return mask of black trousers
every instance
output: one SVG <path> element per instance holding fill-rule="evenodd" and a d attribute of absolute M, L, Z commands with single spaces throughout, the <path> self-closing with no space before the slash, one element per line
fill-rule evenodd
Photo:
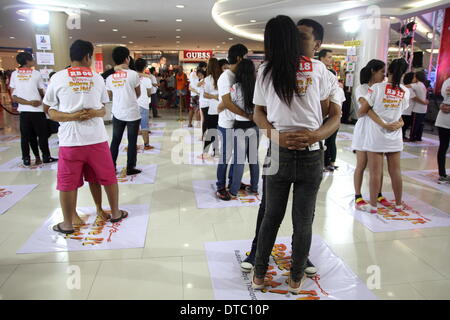
<path fill-rule="evenodd" d="M 158 108 L 157 110 L 158 102 L 158 95 L 156 93 L 151 95 L 151 101 L 150 106 L 152 110 L 153 117 L 159 116 L 158 115 Z"/>
<path fill-rule="evenodd" d="M 335 132 L 329 137 L 325 140 L 326 149 L 324 153 L 324 166 L 326 167 L 332 163 L 336 162 L 337 152 L 336 141 L 338 130 Z M 324 120 L 324 123 L 328 121 L 329 117 Z"/>
<path fill-rule="evenodd" d="M 117 119 L 113 116 L 113 137 L 110 148 L 115 168 L 119 150 L 120 144 L 122 140 L 123 134 L 126 127 L 127 129 L 128 146 L 127 155 L 127 169 L 132 169 L 136 167 L 137 157 L 137 139 L 141 120 L 129 121 L 124 121 Z"/>
<path fill-rule="evenodd" d="M 44 112 L 21 112 L 20 115 L 21 146 L 22 154 L 22 159 L 30 159 L 30 145 L 32 150 L 35 157 L 40 157 L 39 153 L 38 144 L 42 154 L 44 160 L 50 158 L 50 152 L 48 144 L 48 138 L 49 136 L 47 119 Z"/>
<path fill-rule="evenodd" d="M 208 147 L 209 147 L 212 142 L 213 144 L 214 155 L 215 155 L 218 149 L 218 140 L 216 139 L 217 133 L 217 128 L 219 115 L 210 115 L 208 114 L 206 118 L 206 127 L 208 132 L 204 138 L 204 147 L 203 149 L 205 153 L 208 151 Z"/>
<path fill-rule="evenodd" d="M 404 126 L 402 128 L 403 138 L 406 138 L 406 131 L 411 127 L 412 121 L 412 116 L 410 115 L 402 115 L 402 118 L 404 122 Z"/>
<path fill-rule="evenodd" d="M 415 141 L 421 141 L 424 127 L 424 124 L 426 113 L 414 113 L 413 111 L 412 116 L 412 125 L 410 133 L 410 140 Z"/>
<path fill-rule="evenodd" d="M 204 107 L 206 108 L 201 108 L 201 111 L 204 117 L 204 120 L 202 124 L 202 136 L 204 136 L 206 131 L 207 131 L 207 119 L 209 107 Z"/>
<path fill-rule="evenodd" d="M 440 176 L 446 176 L 446 170 L 445 166 L 446 158 L 446 154 L 449 146 L 450 138 L 450 129 L 438 127 L 439 139 L 440 143 L 438 151 L 437 159 L 438 163 L 439 173 Z"/>

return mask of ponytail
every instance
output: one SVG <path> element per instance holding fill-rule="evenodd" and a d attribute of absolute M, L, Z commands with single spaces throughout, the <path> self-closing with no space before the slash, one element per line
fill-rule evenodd
<path fill-rule="evenodd" d="M 373 71 L 374 72 L 376 72 L 380 70 L 385 68 L 385 64 L 383 61 L 375 59 L 371 59 L 367 64 L 360 72 L 360 81 L 361 85 L 366 84 L 368 84 L 371 80 Z"/>
<path fill-rule="evenodd" d="M 398 59 L 393 60 L 388 69 L 388 73 L 392 75 L 392 84 L 394 88 L 395 88 L 399 87 L 402 78 L 405 72 L 407 71 L 408 67 L 408 63 L 402 58 Z"/>

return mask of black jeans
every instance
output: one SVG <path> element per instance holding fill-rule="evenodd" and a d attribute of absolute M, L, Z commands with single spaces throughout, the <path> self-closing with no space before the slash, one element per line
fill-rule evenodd
<path fill-rule="evenodd" d="M 217 115 L 209 115 L 209 113 L 206 117 L 206 125 L 207 133 L 205 137 L 204 138 L 204 145 L 203 149 L 205 153 L 207 152 L 211 143 L 213 144 L 214 156 L 218 150 L 218 140 L 216 137 L 218 134 L 217 126 L 218 124 L 218 120 L 219 116 Z"/>
<path fill-rule="evenodd" d="M 50 158 L 50 152 L 48 144 L 48 138 L 49 136 L 47 119 L 44 112 L 21 112 L 20 115 L 21 146 L 22 154 L 22 159 L 30 159 L 30 145 L 32 150 L 35 157 L 39 157 L 38 143 L 42 153 L 43 159 L 47 159 Z"/>
<path fill-rule="evenodd" d="M 292 217 L 293 226 L 292 247 L 292 260 L 291 277 L 293 281 L 299 281 L 303 275 L 311 244 L 312 234 L 312 226 L 317 196 L 322 178 L 323 162 L 324 156 L 322 150 L 312 151 L 294 151 L 279 147 L 279 170 L 274 174 L 265 176 L 265 188 L 263 196 L 265 196 L 265 212 L 258 236 L 255 269 L 255 276 L 263 279 L 267 271 L 268 263 L 276 238 L 279 227 L 284 217 L 291 187 L 293 185 L 293 194 Z"/>
<path fill-rule="evenodd" d="M 442 176 L 446 176 L 446 170 L 445 166 L 446 158 L 446 154 L 449 146 L 450 138 L 450 129 L 438 127 L 439 139 L 440 143 L 437 156 L 438 165 L 439 171 L 439 175 Z"/>
<path fill-rule="evenodd" d="M 128 147 L 127 154 L 127 169 L 132 169 L 136 167 L 137 157 L 137 139 L 141 120 L 129 121 L 124 121 L 117 119 L 113 116 L 113 137 L 110 148 L 115 168 L 119 150 L 119 148 L 125 128 L 127 128 Z"/>
<path fill-rule="evenodd" d="M 201 111 L 203 115 L 203 120 L 204 118 L 202 125 L 202 135 L 204 138 L 205 133 L 207 130 L 207 120 L 209 107 L 204 107 L 206 108 L 201 108 Z"/>
<path fill-rule="evenodd" d="M 151 95 L 151 101 L 150 106 L 152 110 L 153 117 L 159 116 L 158 115 L 158 108 L 157 110 L 158 102 L 158 95 L 156 93 Z"/>
<path fill-rule="evenodd" d="M 427 113 L 414 113 L 413 111 L 412 116 L 412 125 L 410 133 L 410 140 L 415 141 L 419 141 L 422 139 L 422 135 L 424 127 L 424 122 L 426 114 Z"/>
<path fill-rule="evenodd" d="M 337 131 L 333 133 L 330 137 L 325 140 L 326 149 L 324 153 L 324 165 L 325 167 L 331 164 L 336 162 L 337 152 L 336 141 L 338 130 Z"/>
<path fill-rule="evenodd" d="M 404 122 L 404 127 L 403 125 L 402 130 L 403 138 L 406 138 L 406 131 L 411 127 L 412 121 L 412 116 L 410 115 L 402 115 L 402 118 Z"/>

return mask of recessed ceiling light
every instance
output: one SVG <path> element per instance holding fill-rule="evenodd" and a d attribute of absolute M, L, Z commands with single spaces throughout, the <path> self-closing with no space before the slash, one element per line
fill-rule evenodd
<path fill-rule="evenodd" d="M 118 32 L 118 29 L 112 29 L 113 32 Z"/>
<path fill-rule="evenodd" d="M 219 44 L 217 47 L 218 48 L 220 48 Z"/>
<path fill-rule="evenodd" d="M 12 36 L 8 37 L 11 39 L 15 39 L 16 38 Z"/>
<path fill-rule="evenodd" d="M 182 30 L 180 29 L 176 29 L 176 32 L 180 32 Z"/>
<path fill-rule="evenodd" d="M 249 23 L 255 23 L 257 21 L 253 19 L 249 21 L 251 22 Z"/>
<path fill-rule="evenodd" d="M 177 8 L 183 8 L 186 6 L 182 5 L 176 5 Z"/>
<path fill-rule="evenodd" d="M 180 19 L 176 19 L 176 22 L 182 22 L 184 20 Z"/>
<path fill-rule="evenodd" d="M 129 41 L 129 44 L 133 44 L 134 42 L 133 41 Z"/>
<path fill-rule="evenodd" d="M 179 42 L 181 41 L 176 41 L 177 44 L 181 43 Z"/>
<path fill-rule="evenodd" d="M 327 24 L 332 25 L 330 24 L 334 24 L 331 22 L 327 22 Z"/>
<path fill-rule="evenodd" d="M 222 44 L 226 44 L 226 42 L 222 42 Z"/>
<path fill-rule="evenodd" d="M 235 39 L 231 37 L 227 39 L 231 41 Z"/>
<path fill-rule="evenodd" d="M 25 19 L 21 18 L 18 19 L 18 20 L 23 22 L 26 21 Z"/>
<path fill-rule="evenodd" d="M 126 38 L 128 37 L 126 36 L 121 36 L 121 38 L 125 39 Z"/>
<path fill-rule="evenodd" d="M 397 18 L 392 16 L 390 18 L 391 20 L 395 20 Z"/>
<path fill-rule="evenodd" d="M 106 20 L 104 19 L 99 19 L 98 22 L 106 22 Z"/>
<path fill-rule="evenodd" d="M 181 36 L 176 36 L 177 39 L 181 38 Z"/>
<path fill-rule="evenodd" d="M 72 36 L 69 36 L 69 39 L 72 39 Z"/>

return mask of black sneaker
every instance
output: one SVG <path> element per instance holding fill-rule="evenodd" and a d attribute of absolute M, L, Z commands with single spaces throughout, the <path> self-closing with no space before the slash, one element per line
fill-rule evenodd
<path fill-rule="evenodd" d="M 317 270 L 313 263 L 311 262 L 309 258 L 308 258 L 306 263 L 306 267 L 304 271 L 307 277 L 313 277 L 317 274 Z"/>
<path fill-rule="evenodd" d="M 229 193 L 226 189 L 216 190 L 216 195 L 220 200 L 227 201 L 231 200 L 231 197 Z"/>
<path fill-rule="evenodd" d="M 140 174 L 142 171 L 135 168 L 131 168 L 133 169 L 127 169 L 127 170 L 126 174 L 129 175 L 133 175 Z"/>
<path fill-rule="evenodd" d="M 240 265 L 242 271 L 247 273 L 251 272 L 251 271 L 255 264 L 256 252 L 256 248 L 252 247 L 252 249 L 250 253 L 246 258 Z"/>
<path fill-rule="evenodd" d="M 50 163 L 57 162 L 58 160 L 57 158 L 49 157 L 50 158 L 45 158 L 43 159 L 43 163 Z"/>
<path fill-rule="evenodd" d="M 23 159 L 23 165 L 26 166 L 30 166 L 31 165 L 31 161 L 30 158 L 25 158 L 27 159 Z"/>

